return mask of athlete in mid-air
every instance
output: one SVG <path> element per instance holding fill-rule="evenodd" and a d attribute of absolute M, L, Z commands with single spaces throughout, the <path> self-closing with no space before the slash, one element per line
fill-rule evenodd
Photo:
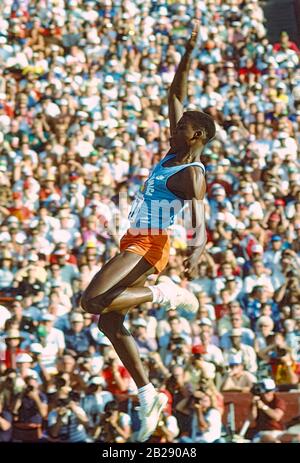
<path fill-rule="evenodd" d="M 150 274 L 159 273 L 166 267 L 169 257 L 169 239 L 167 228 L 173 223 L 175 215 L 183 208 L 186 202 L 189 204 L 195 236 L 188 257 L 185 261 L 185 270 L 186 276 L 192 275 L 197 266 L 206 243 L 206 237 L 203 199 L 206 191 L 205 170 L 200 158 L 203 148 L 215 135 L 215 125 L 211 116 L 199 111 L 183 111 L 183 103 L 187 95 L 187 80 L 192 52 L 195 46 L 200 24 L 196 23 L 191 36 L 186 45 L 186 50 L 181 60 L 170 88 L 168 97 L 170 128 L 171 135 L 169 152 L 154 168 L 144 186 L 133 203 L 129 217 L 131 224 L 130 228 L 120 242 L 120 253 L 105 264 L 92 280 L 84 292 L 81 301 L 82 309 L 93 314 L 100 314 L 99 329 L 108 337 L 119 357 L 137 385 L 140 404 L 139 416 L 141 421 L 141 426 L 137 440 L 142 442 L 147 440 L 155 430 L 161 413 L 167 402 L 167 396 L 156 391 L 150 382 L 142 363 L 134 339 L 124 326 L 124 319 L 129 309 L 140 304 L 150 302 L 175 306 L 178 299 L 177 286 L 171 283 L 164 282 L 151 286 L 144 286 L 147 278 Z M 180 204 L 180 209 L 167 206 L 175 202 Z"/>

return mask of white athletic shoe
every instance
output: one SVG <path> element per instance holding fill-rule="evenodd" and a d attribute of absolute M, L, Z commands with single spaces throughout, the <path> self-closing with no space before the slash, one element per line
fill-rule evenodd
<path fill-rule="evenodd" d="M 159 283 L 155 286 L 159 288 L 159 289 L 164 299 L 162 303 L 166 305 L 167 310 L 179 308 L 179 307 L 188 312 L 192 313 L 196 313 L 199 307 L 199 303 L 195 295 L 190 291 L 186 289 L 179 286 L 175 283 L 168 277 L 164 275 L 158 278 Z"/>
<path fill-rule="evenodd" d="M 176 302 L 177 309 L 178 308 L 185 310 L 186 312 L 193 313 L 193 314 L 197 313 L 199 306 L 199 302 L 195 295 L 190 291 L 184 288 L 178 286 L 175 302 Z"/>
<path fill-rule="evenodd" d="M 138 412 L 141 423 L 141 427 L 137 437 L 137 442 L 144 442 L 149 439 L 155 430 L 159 421 L 161 413 L 168 401 L 168 397 L 163 393 L 158 393 L 154 396 L 152 404 L 148 408 L 140 407 Z"/>
<path fill-rule="evenodd" d="M 174 284 L 170 279 L 170 282 L 163 282 L 156 285 L 156 288 L 158 288 L 162 297 L 161 305 L 165 305 L 169 307 L 167 308 L 176 308 L 176 296 L 177 292 Z"/>

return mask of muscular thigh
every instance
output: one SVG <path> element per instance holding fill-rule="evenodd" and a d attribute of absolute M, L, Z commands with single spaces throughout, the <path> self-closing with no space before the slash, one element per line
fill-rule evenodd
<path fill-rule="evenodd" d="M 102 268 L 94 277 L 85 291 L 85 297 L 93 298 L 101 294 L 104 294 L 113 289 L 120 287 L 125 288 L 135 286 L 143 286 L 148 275 L 155 272 L 155 270 L 150 263 L 148 263 L 145 258 L 131 252 L 126 252 L 126 251 L 119 254 L 105 264 Z"/>

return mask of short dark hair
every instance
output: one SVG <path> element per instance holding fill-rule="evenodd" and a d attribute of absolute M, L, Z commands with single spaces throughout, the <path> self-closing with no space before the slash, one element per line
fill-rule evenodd
<path fill-rule="evenodd" d="M 215 136 L 216 132 L 216 128 L 215 123 L 213 119 L 209 114 L 199 111 L 185 111 L 184 114 L 185 115 L 191 118 L 192 126 L 196 129 L 204 128 L 206 132 L 206 136 L 205 143 L 207 143 L 212 140 Z"/>

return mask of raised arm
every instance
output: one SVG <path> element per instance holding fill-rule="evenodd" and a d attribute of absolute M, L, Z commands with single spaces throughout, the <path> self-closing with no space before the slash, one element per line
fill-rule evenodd
<path fill-rule="evenodd" d="M 199 29 L 199 21 L 195 21 L 195 25 L 190 38 L 186 45 L 186 50 L 180 62 L 169 90 L 168 101 L 170 127 L 171 135 L 174 130 L 178 121 L 179 121 L 183 114 L 183 102 L 187 95 L 187 81 L 188 75 L 191 59 L 191 55 L 196 43 L 197 38 Z"/>

